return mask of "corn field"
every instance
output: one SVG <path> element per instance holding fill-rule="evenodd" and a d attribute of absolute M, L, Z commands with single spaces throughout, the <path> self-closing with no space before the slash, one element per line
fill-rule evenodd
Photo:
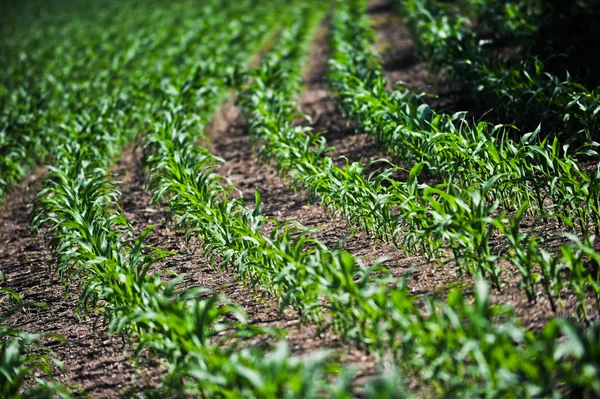
<path fill-rule="evenodd" d="M 600 143 L 600 66 L 595 55 L 600 48 L 600 4 L 597 0 L 563 1 L 537 0 L 324 0 L 122 0 L 32 0 L 0 4 L 0 398 L 138 397 L 143 398 L 600 398 Z"/>

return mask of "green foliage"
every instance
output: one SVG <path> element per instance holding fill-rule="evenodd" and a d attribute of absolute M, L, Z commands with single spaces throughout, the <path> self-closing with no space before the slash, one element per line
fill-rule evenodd
<path fill-rule="evenodd" d="M 168 202 L 176 228 L 201 239 L 211 263 L 234 270 L 240 281 L 258 296 L 271 295 L 280 301 L 281 310 L 292 307 L 307 320 L 394 365 L 360 392 L 368 398 L 394 398 L 415 396 L 512 397 L 559 397 L 566 391 L 582 396 L 600 393 L 597 323 L 588 330 L 572 322 L 554 318 L 538 333 L 527 331 L 508 308 L 491 305 L 488 283 L 501 290 L 504 271 L 498 262 L 508 260 L 519 269 L 527 297 L 535 302 L 541 290 L 558 312 L 566 289 L 576 294 L 579 319 L 592 324 L 589 307 L 600 308 L 599 259 L 593 231 L 598 229 L 600 168 L 588 173 L 578 166 L 578 155 L 597 155 L 593 146 L 574 153 L 554 139 L 539 139 L 540 131 L 509 141 L 507 129 L 468 123 L 463 115 L 445 116 L 422 104 L 419 95 L 399 87 L 388 93 L 377 55 L 371 50 L 374 37 L 365 17 L 366 1 L 336 2 L 332 18 L 333 53 L 329 73 L 332 90 L 345 114 L 375 135 L 398 156 L 415 163 L 404 183 L 389 177 L 398 168 L 383 159 L 388 171 L 369 174 L 360 162 L 336 166 L 324 136 L 299 125 L 297 101 L 309 48 L 328 6 L 316 1 L 289 2 L 209 1 L 198 6 L 186 1 L 172 5 L 156 1 L 140 6 L 153 8 L 149 24 L 144 18 L 117 13 L 124 26 L 104 29 L 115 10 L 82 12 L 64 27 L 52 27 L 33 35 L 29 45 L 40 52 L 24 52 L 19 62 L 8 62 L 28 35 L 2 40 L 9 56 L 0 55 L 0 63 L 12 65 L 2 76 L 0 100 L 7 111 L 0 114 L 4 134 L 0 141 L 7 155 L 6 187 L 14 183 L 30 166 L 50 155 L 51 165 L 30 217 L 33 229 L 43 229 L 55 262 L 54 270 L 65 285 L 77 289 L 81 314 L 98 316 L 111 333 L 126 337 L 138 356 L 152 355 L 168 367 L 159 390 L 163 396 L 278 398 L 353 398 L 352 374 L 325 352 L 302 359 L 291 355 L 286 345 L 252 345 L 248 342 L 272 342 L 282 331 L 251 325 L 239 305 L 202 288 L 177 290 L 183 277 L 149 271 L 169 252 L 146 245 L 152 226 L 137 235 L 119 207 L 117 183 L 107 170 L 124 147 L 140 132 L 152 203 Z M 412 295 L 405 282 L 395 280 L 380 262 L 366 267 L 354 256 L 309 238 L 306 227 L 262 216 L 259 192 L 251 210 L 226 178 L 216 173 L 222 160 L 194 144 L 232 87 L 235 91 L 261 158 L 289 177 L 292 186 L 307 191 L 327 208 L 341 211 L 351 224 L 411 252 L 421 250 L 476 278 L 473 296 L 455 288 L 444 298 L 420 298 Z M 1 370 L 12 395 L 36 369 L 48 373 L 49 358 L 29 350 L 39 337 L 6 330 L 0 341 L 7 363 Z M 560 222 L 569 242 L 553 253 L 536 234 L 521 231 L 521 219 L 544 210 L 538 223 Z M 87 34 L 65 42 L 65 47 L 95 43 L 80 59 L 66 50 L 66 60 L 43 66 L 43 61 L 61 49 L 42 45 L 44 34 L 55 31 L 64 39 L 82 30 L 87 20 L 95 21 Z M 257 69 L 246 71 L 247 62 L 276 30 L 278 39 Z M 443 182 L 432 187 L 420 183 L 423 170 L 440 176 Z M 418 382 L 418 392 L 409 391 L 404 382 Z M 53 385 L 39 380 L 41 396 Z M 11 143 L 34 126 L 17 147 Z M 48 93 L 46 102 L 30 93 Z M 509 245 L 500 251 L 493 240 Z M 49 138 L 37 141 L 39 131 Z"/>
<path fill-rule="evenodd" d="M 0 303 L 3 309 L 0 320 L 0 398 L 70 398 L 69 393 L 52 379 L 52 368 L 62 367 L 61 363 L 55 358 L 53 353 L 40 342 L 41 338 L 59 340 L 63 338 L 50 334 L 31 334 L 6 325 L 9 318 L 14 314 L 31 305 L 23 302 L 17 293 L 8 288 L 0 288 Z"/>
<path fill-rule="evenodd" d="M 598 126 L 597 115 L 600 110 L 598 94 L 573 81 L 567 71 L 563 77 L 546 72 L 543 61 L 538 59 L 526 59 L 514 65 L 509 64 L 486 50 L 487 41 L 481 40 L 470 27 L 469 21 L 453 12 L 448 6 L 434 0 L 403 0 L 398 2 L 403 16 L 406 20 L 413 34 L 417 52 L 435 71 L 446 74 L 464 86 L 470 89 L 475 99 L 492 107 L 501 115 L 534 126 L 543 121 L 544 127 L 565 141 L 586 142 L 597 138 Z"/>
<path fill-rule="evenodd" d="M 123 145 L 148 127 L 149 117 L 160 109 L 159 94 L 177 95 L 170 82 L 184 71 L 191 69 L 201 70 L 202 65 L 196 65 L 195 56 L 204 46 L 197 40 L 216 27 L 224 24 L 222 18 L 208 18 L 218 6 L 209 3 L 199 6 L 192 1 L 184 0 L 174 2 L 156 1 L 148 2 L 133 0 L 125 2 L 109 2 L 99 9 L 91 4 L 90 9 L 70 14 L 65 20 L 53 14 L 13 32 L 0 44 L 3 51 L 0 60 L 0 161 L 2 172 L 0 176 L 0 201 L 9 189 L 27 174 L 32 166 L 54 158 L 53 149 L 95 139 L 96 145 L 114 147 L 113 157 L 117 155 Z M 199 93 L 187 87 L 188 95 Z"/>

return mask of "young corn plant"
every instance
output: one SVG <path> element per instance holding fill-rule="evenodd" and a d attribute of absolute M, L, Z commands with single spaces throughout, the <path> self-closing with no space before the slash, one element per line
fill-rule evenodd
<path fill-rule="evenodd" d="M 495 288 L 500 289 L 502 269 L 497 265 L 498 256 L 493 254 L 489 242 L 496 228 L 494 223 L 496 218 L 493 214 L 497 209 L 499 201 L 488 205 L 485 200 L 487 192 L 493 185 L 496 179 L 492 179 L 483 185 L 481 189 L 466 190 L 466 195 L 454 192 L 455 188 L 449 184 L 447 192 L 437 188 L 428 188 L 424 190 L 423 198 L 431 210 L 429 211 L 431 222 L 428 232 L 452 251 L 455 264 L 458 269 L 465 271 L 470 275 L 474 276 L 478 275 L 490 278 Z"/>
<path fill-rule="evenodd" d="M 588 324 L 595 318 L 591 317 L 588 310 L 590 298 L 596 312 L 600 312 L 600 254 L 596 249 L 596 236 L 589 236 L 582 239 L 574 235 L 569 234 L 570 243 L 561 247 L 562 259 L 564 263 L 564 267 L 568 273 L 568 286 L 575 294 L 578 300 L 576 310 L 581 320 Z"/>
<path fill-rule="evenodd" d="M 593 140 L 597 135 L 598 94 L 571 80 L 567 72 L 565 81 L 560 78 L 545 71 L 544 64 L 541 60 L 526 60 L 512 66 L 486 52 L 485 41 L 480 40 L 469 26 L 469 21 L 454 13 L 448 6 L 436 1 L 424 0 L 403 0 L 398 2 L 400 9 L 410 28 L 415 39 L 417 53 L 436 71 L 448 74 L 462 85 L 470 88 L 475 98 L 492 105 L 496 111 L 511 119 L 518 119 L 529 123 L 542 120 L 547 123 L 551 131 L 565 139 L 574 138 L 582 142 Z M 575 136 L 567 136 L 570 132 Z"/>
<path fill-rule="evenodd" d="M 52 375 L 53 368 L 62 368 L 62 364 L 57 360 L 55 356 L 40 340 L 45 339 L 63 340 L 62 338 L 51 334 L 31 334 L 10 326 L 6 323 L 12 315 L 29 306 L 28 304 L 24 303 L 18 294 L 9 288 L 0 288 L 0 303 L 3 309 L 0 318 L 0 398 L 42 398 L 47 397 L 68 398 L 72 397 L 67 390 L 53 380 Z"/>

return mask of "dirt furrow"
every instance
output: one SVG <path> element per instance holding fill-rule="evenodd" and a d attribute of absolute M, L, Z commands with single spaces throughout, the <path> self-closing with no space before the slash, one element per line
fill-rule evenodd
<path fill-rule="evenodd" d="M 422 92 L 429 94 L 422 99 L 439 112 L 454 112 L 474 109 L 473 101 L 462 91 L 450 82 L 431 73 L 425 64 L 416 56 L 413 42 L 409 30 L 402 22 L 394 0 L 372 0 L 369 5 L 368 14 L 377 37 L 376 50 L 381 55 L 386 76 L 391 88 L 397 82 L 402 82 L 403 86 L 418 93 Z"/>

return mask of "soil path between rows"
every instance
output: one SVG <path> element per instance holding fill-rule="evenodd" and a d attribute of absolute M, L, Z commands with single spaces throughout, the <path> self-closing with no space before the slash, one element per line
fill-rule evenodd
<path fill-rule="evenodd" d="M 394 0 L 371 0 L 367 11 L 377 38 L 375 48 L 382 58 L 383 66 L 390 88 L 397 82 L 402 82 L 402 86 L 417 93 L 426 93 L 422 100 L 437 111 L 450 113 L 475 109 L 475 105 L 466 92 L 458 87 L 450 81 L 434 74 L 429 71 L 427 65 L 416 56 L 414 44 L 409 30 L 406 25 L 402 22 L 400 14 Z"/>

